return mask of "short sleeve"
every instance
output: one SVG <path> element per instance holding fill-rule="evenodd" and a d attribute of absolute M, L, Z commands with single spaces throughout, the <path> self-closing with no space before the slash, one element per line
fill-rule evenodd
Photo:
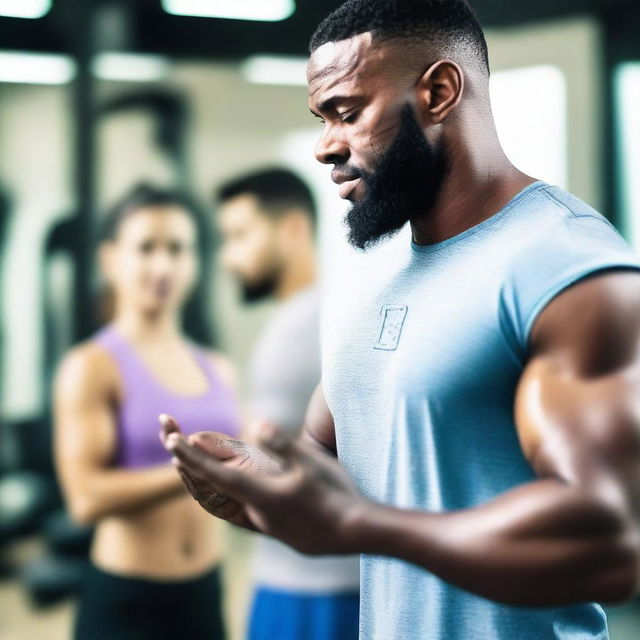
<path fill-rule="evenodd" d="M 554 298 L 571 286 L 587 277 L 602 271 L 617 269 L 629 269 L 640 270 L 640 258 L 606 219 L 593 216 L 575 216 L 549 225 L 532 239 L 523 243 L 505 270 L 505 277 L 500 297 L 500 319 L 502 331 L 512 351 L 522 363 L 526 358 L 531 331 L 539 315 Z"/>

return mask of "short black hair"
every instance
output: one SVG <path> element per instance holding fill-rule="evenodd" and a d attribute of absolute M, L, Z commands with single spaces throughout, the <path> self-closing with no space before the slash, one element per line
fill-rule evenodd
<path fill-rule="evenodd" d="M 293 208 L 297 208 L 307 213 L 315 227 L 317 212 L 317 207 L 310 188 L 298 175 L 288 169 L 280 168 L 266 168 L 242 176 L 224 184 L 217 192 L 217 200 L 222 203 L 240 195 L 252 195 L 256 197 L 266 213 L 276 217 Z"/>
<path fill-rule="evenodd" d="M 200 208 L 193 197 L 183 191 L 159 187 L 146 182 L 137 184 L 114 204 L 107 212 L 103 220 L 100 236 L 101 241 L 114 240 L 122 223 L 132 214 L 143 208 L 176 205 L 183 209 L 188 216 L 192 219 L 198 231 L 202 231 L 203 219 Z"/>
<path fill-rule="evenodd" d="M 473 9 L 466 0 L 347 0 L 324 19 L 313 34 L 309 47 L 311 53 L 324 44 L 347 39 L 363 33 L 371 32 L 374 39 L 385 40 L 403 38 L 463 45 L 489 73 L 488 49 L 483 30 Z"/>

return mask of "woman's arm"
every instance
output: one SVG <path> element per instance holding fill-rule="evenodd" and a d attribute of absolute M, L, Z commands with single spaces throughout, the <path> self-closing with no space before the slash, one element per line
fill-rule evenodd
<path fill-rule="evenodd" d="M 184 492 L 179 475 L 171 464 L 133 471 L 109 468 L 116 445 L 116 432 L 113 409 L 119 395 L 119 376 L 114 363 L 105 352 L 96 345 L 90 343 L 76 348 L 63 360 L 56 377 L 54 393 L 55 431 L 55 455 L 57 468 L 70 513 L 75 520 L 82 523 L 92 523 L 104 517 L 140 510 Z"/>

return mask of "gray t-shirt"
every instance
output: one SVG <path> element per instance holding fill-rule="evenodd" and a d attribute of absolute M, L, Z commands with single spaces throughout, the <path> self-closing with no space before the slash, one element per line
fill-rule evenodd
<path fill-rule="evenodd" d="M 282 428 L 295 432 L 301 428 L 309 400 L 321 377 L 319 334 L 319 289 L 315 286 L 304 290 L 283 303 L 276 311 L 259 339 L 252 360 L 250 376 L 250 401 L 252 417 L 268 419 Z M 357 556 L 331 556 L 313 557 L 304 555 L 273 539 L 259 536 L 257 540 L 254 561 L 254 579 L 257 586 L 324 594 L 334 592 L 357 591 L 359 587 L 359 560 Z"/>

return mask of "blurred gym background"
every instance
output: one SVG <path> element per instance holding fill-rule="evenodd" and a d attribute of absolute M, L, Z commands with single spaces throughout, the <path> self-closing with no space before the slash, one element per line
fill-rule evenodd
<path fill-rule="evenodd" d="M 319 200 L 322 271 L 326 283 L 348 267 L 352 254 L 342 236 L 342 207 L 325 168 L 316 165 L 312 152 L 319 129 L 307 110 L 305 79 L 306 49 L 309 36 L 321 18 L 340 3 L 334 0 L 0 0 L 0 638 L 67 638 L 74 602 L 91 532 L 73 525 L 64 512 L 51 464 L 50 381 L 56 362 L 69 345 L 88 336 L 96 328 L 94 242 L 100 212 L 140 179 L 181 187 L 198 196 L 205 216 L 212 216 L 211 199 L 216 184 L 243 171 L 272 164 L 289 165 L 310 181 Z M 639 0 L 473 0 L 487 33 L 492 65 L 492 96 L 499 133 L 510 158 L 525 172 L 569 189 L 604 213 L 636 246 L 640 245 L 640 6 Z M 233 284 L 218 272 L 214 257 L 215 239 L 202 234 L 210 258 L 204 285 L 187 319 L 191 335 L 225 350 L 242 369 L 268 308 L 264 305 L 248 310 L 241 305 Z M 247 594 L 241 576 L 248 543 L 240 533 L 228 531 L 229 617 L 234 636 L 240 637 Z M 640 603 L 610 611 L 612 640 L 640 637 Z M 380 251 L 392 251 L 397 238 Z"/>

